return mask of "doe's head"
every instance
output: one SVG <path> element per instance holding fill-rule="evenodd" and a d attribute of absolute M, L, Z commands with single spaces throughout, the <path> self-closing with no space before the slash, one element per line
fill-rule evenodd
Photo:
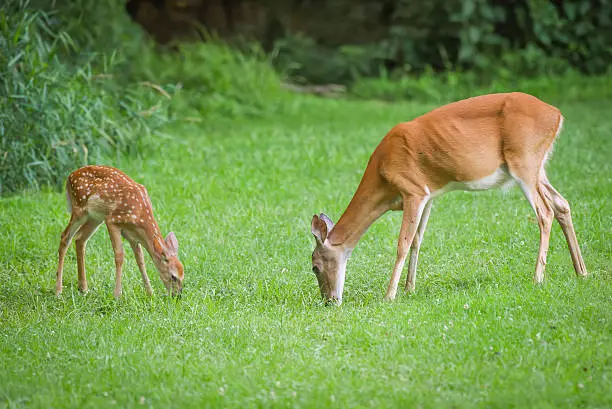
<path fill-rule="evenodd" d="M 327 215 L 322 213 L 318 216 L 314 214 L 311 224 L 311 231 L 316 240 L 315 248 L 312 254 L 312 269 L 317 279 L 321 295 L 327 304 L 334 303 L 339 305 L 342 301 L 342 296 L 345 279 L 346 265 L 350 254 L 349 250 L 340 245 L 336 246 L 330 243 L 328 239 L 330 233 L 335 225 Z"/>
<path fill-rule="evenodd" d="M 160 276 L 167 290 L 172 293 L 172 296 L 181 295 L 184 275 L 184 269 L 182 264 L 178 258 L 178 241 L 174 233 L 170 231 L 164 241 L 164 247 L 162 251 L 159 269 Z"/>

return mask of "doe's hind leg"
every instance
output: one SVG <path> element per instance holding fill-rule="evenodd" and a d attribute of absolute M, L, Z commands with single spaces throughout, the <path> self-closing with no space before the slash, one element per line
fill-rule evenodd
<path fill-rule="evenodd" d="M 549 246 L 550 235 L 554 214 L 550 203 L 542 192 L 543 187 L 539 183 L 534 191 L 534 199 L 539 228 L 540 228 L 540 241 L 538 257 L 536 264 L 536 269 L 534 275 L 534 282 L 538 284 L 542 283 L 544 280 L 544 274 Z"/>
<path fill-rule="evenodd" d="M 540 241 L 534 276 L 534 282 L 538 284 L 543 282 L 551 229 L 554 212 L 550 203 L 543 191 L 544 188 L 540 182 L 538 175 L 530 171 L 536 166 L 521 167 L 519 166 L 514 167 L 510 166 L 510 170 L 513 177 L 519 184 L 526 198 L 536 214 L 538 224 L 540 232 Z"/>
<path fill-rule="evenodd" d="M 580 277 L 586 277 L 588 273 L 583 259 L 574 228 L 571 215 L 571 210 L 568 201 L 552 186 L 542 171 L 542 181 L 541 183 L 554 211 L 554 216 L 559 223 L 565 236 L 575 271 L 576 275 Z"/>

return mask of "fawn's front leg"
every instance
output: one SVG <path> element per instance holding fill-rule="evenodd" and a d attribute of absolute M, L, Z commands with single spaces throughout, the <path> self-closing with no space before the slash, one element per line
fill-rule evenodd
<path fill-rule="evenodd" d="M 122 291 L 121 283 L 122 273 L 122 267 L 124 259 L 124 253 L 122 241 L 122 237 L 120 228 L 115 225 L 110 223 L 107 220 L 107 227 L 114 252 L 116 270 L 115 281 L 114 298 L 120 298 Z"/>
<path fill-rule="evenodd" d="M 85 264 L 86 244 L 89 239 L 95 232 L 101 223 L 101 222 L 91 219 L 81 226 L 76 235 L 75 242 L 77 257 L 78 283 L 78 288 L 83 294 L 87 293 L 88 289 Z"/>
<path fill-rule="evenodd" d="M 62 284 L 63 280 L 63 271 L 66 252 L 71 243 L 72 239 L 85 220 L 82 216 L 73 212 L 68 225 L 62 233 L 58 253 L 58 267 L 56 275 L 56 296 L 61 295 L 63 286 Z"/>
<path fill-rule="evenodd" d="M 153 292 L 146 270 L 144 256 L 142 248 L 140 244 L 133 241 L 129 241 L 135 256 L 137 264 L 141 273 L 142 278 L 144 287 L 147 295 L 152 296 Z"/>

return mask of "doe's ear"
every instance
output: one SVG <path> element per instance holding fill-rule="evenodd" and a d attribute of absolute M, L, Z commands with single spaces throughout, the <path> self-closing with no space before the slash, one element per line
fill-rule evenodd
<path fill-rule="evenodd" d="M 324 221 L 320 219 L 318 215 L 313 215 L 311 223 L 311 231 L 314 236 L 318 242 L 322 244 L 325 240 L 328 234 L 327 227 Z"/>
<path fill-rule="evenodd" d="M 311 225 L 311 232 L 320 243 L 323 243 L 326 239 L 329 233 L 332 229 L 334 225 L 330 218 L 322 213 L 318 216 L 313 214 Z"/>
<path fill-rule="evenodd" d="M 172 256 L 176 256 L 178 253 L 178 241 L 175 234 L 173 232 L 169 232 L 165 239 L 165 243 L 167 248 L 168 254 L 168 255 Z"/>
<path fill-rule="evenodd" d="M 319 216 L 319 217 L 326 225 L 328 234 L 333 229 L 334 225 L 334 223 L 326 214 L 322 213 Z"/>

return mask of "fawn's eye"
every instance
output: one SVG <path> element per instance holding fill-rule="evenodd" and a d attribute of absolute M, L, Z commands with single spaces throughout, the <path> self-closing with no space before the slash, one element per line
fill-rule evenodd
<path fill-rule="evenodd" d="M 312 269 L 313 273 L 318 274 L 316 275 L 320 274 L 320 271 L 318 267 L 317 266 L 313 266 Z"/>

